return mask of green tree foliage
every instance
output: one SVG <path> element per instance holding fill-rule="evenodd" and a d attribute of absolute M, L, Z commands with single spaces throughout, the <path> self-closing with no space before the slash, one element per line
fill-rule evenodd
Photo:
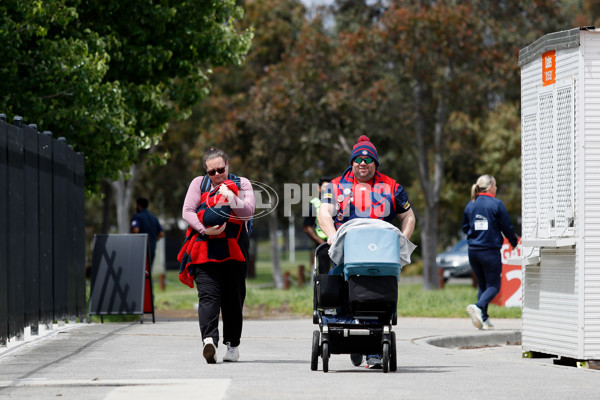
<path fill-rule="evenodd" d="M 42 129 L 52 130 L 55 134 L 66 137 L 76 151 L 84 151 L 89 148 L 104 149 L 112 155 L 98 161 L 99 172 L 123 168 L 124 142 L 130 140 L 131 130 L 123 103 L 122 89 L 119 83 L 103 81 L 108 69 L 109 56 L 106 50 L 106 42 L 97 34 L 90 31 L 82 32 L 76 37 L 68 33 L 77 22 L 78 14 L 75 6 L 69 6 L 63 1 L 44 2 L 24 1 L 5 1 L 0 6 L 0 41 L 2 48 L 3 60 L 0 66 L 0 109 L 9 116 L 22 115 L 27 123 L 35 123 Z M 91 182 L 95 173 L 88 161 L 86 181 Z M 97 160 L 92 150 L 85 159 Z M 93 42 L 94 51 L 89 50 Z M 107 130 L 98 135 L 100 129 Z"/>
<path fill-rule="evenodd" d="M 22 115 L 27 121 L 66 137 L 75 150 L 84 153 L 86 166 L 86 188 L 97 192 L 102 179 L 116 180 L 121 172 L 140 160 L 140 154 L 157 143 L 171 120 L 188 118 L 190 108 L 208 94 L 210 73 L 213 66 L 232 64 L 240 65 L 250 45 L 251 31 L 238 31 L 235 22 L 243 17 L 242 9 L 232 0 L 212 2 L 110 0 L 106 1 L 82 0 L 26 1 L 6 0 L 0 6 L 0 37 L 3 59 L 0 69 L 0 109 L 8 115 Z"/>
<path fill-rule="evenodd" d="M 260 166 L 272 161 L 278 174 L 273 182 L 292 182 L 315 181 L 319 175 L 340 173 L 347 165 L 352 146 L 359 134 L 371 132 L 372 127 L 365 123 L 376 108 L 378 92 L 372 85 L 377 76 L 372 67 L 378 56 L 367 40 L 368 31 L 360 29 L 355 33 L 342 33 L 337 38 L 323 27 L 323 22 L 318 17 L 303 26 L 298 39 L 287 50 L 281 62 L 271 66 L 252 88 L 246 104 L 236 110 L 239 114 L 230 114 L 229 137 L 249 144 L 252 149 L 250 157 L 245 164 L 250 165 L 255 173 L 262 174 Z M 270 179 L 267 175 L 260 179 Z"/>
<path fill-rule="evenodd" d="M 565 11 L 573 22 L 572 27 L 593 26 L 600 27 L 600 4 L 595 0 L 563 0 Z"/>
<path fill-rule="evenodd" d="M 194 107 L 190 119 L 171 124 L 164 141 L 159 147 L 159 151 L 168 151 L 171 155 L 170 162 L 164 167 L 149 168 L 139 180 L 137 193 L 152 193 L 155 205 L 160 205 L 167 215 L 177 217 L 181 216 L 181 205 L 190 181 L 196 176 L 205 173 L 201 161 L 205 151 L 214 146 L 222 148 L 231 155 L 230 172 L 255 180 L 273 182 L 263 172 L 269 169 L 268 164 L 262 164 L 266 152 L 273 151 L 274 157 L 285 153 L 271 145 L 261 150 L 260 145 L 265 143 L 252 132 L 239 129 L 247 115 L 261 112 L 260 108 L 253 109 L 249 104 L 249 93 L 259 80 L 269 72 L 271 67 L 280 63 L 285 50 L 298 40 L 305 16 L 306 9 L 299 0 L 262 0 L 241 2 L 245 12 L 245 18 L 237 22 L 238 29 L 243 31 L 252 29 L 254 33 L 253 42 L 243 66 L 225 66 L 214 69 L 211 95 Z M 268 230 L 266 217 L 254 221 L 255 232 Z M 274 271 L 274 280 L 281 279 L 281 273 Z M 280 141 L 277 136 L 272 142 Z"/>
<path fill-rule="evenodd" d="M 366 0 L 336 0 L 330 7 L 330 11 L 335 19 L 335 23 L 334 27 L 336 32 L 354 32 L 362 28 L 372 25 L 383 13 L 386 7 L 387 2 L 379 0 L 378 1 Z"/>
<path fill-rule="evenodd" d="M 482 156 L 475 172 L 479 175 L 488 173 L 496 177 L 498 188 L 497 194 L 504 202 L 510 214 L 513 224 L 519 222 L 521 207 L 521 161 L 519 156 L 521 151 L 520 118 L 520 110 L 516 103 L 504 103 L 495 108 L 486 120 L 481 130 L 485 134 L 480 136 L 479 150 Z M 471 184 L 475 183 L 474 179 Z"/>
<path fill-rule="evenodd" d="M 253 30 L 255 34 L 244 65 L 216 68 L 213 77 L 213 88 L 210 96 L 196 106 L 190 119 L 172 124 L 160 149 L 171 153 L 171 160 L 165 168 L 150 168 L 145 176 L 155 179 L 157 187 L 166 189 L 163 196 L 162 189 L 157 192 L 157 200 L 173 215 L 180 214 L 183 197 L 190 181 L 196 176 L 205 172 L 201 163 L 202 154 L 212 146 L 219 146 L 232 155 L 231 166 L 232 172 L 257 180 L 266 179 L 259 173 L 265 169 L 260 165 L 264 158 L 264 153 L 269 151 L 269 147 L 260 148 L 262 138 L 256 138 L 252 132 L 239 130 L 238 125 L 245 124 L 246 114 L 250 115 L 261 112 L 261 107 L 254 108 L 249 105 L 249 93 L 259 80 L 269 72 L 272 67 L 280 63 L 285 49 L 297 41 L 304 21 L 305 8 L 300 1 L 261 0 L 244 2 L 245 18 L 239 21 L 239 30 Z M 139 191 L 147 189 L 140 185 Z M 181 178 L 173 180 L 175 174 Z M 148 181 L 142 177 L 142 182 Z"/>

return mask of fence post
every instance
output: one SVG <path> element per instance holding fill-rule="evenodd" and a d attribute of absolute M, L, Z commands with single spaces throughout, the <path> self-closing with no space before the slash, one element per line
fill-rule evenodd
<path fill-rule="evenodd" d="M 37 334 L 40 314 L 40 286 L 39 239 L 39 183 L 38 136 L 37 125 L 31 124 L 22 128 L 24 145 L 24 235 L 26 246 L 27 261 L 23 267 L 25 271 L 24 291 L 25 309 L 25 326 L 31 326 L 31 334 Z"/>
<path fill-rule="evenodd" d="M 67 269 L 68 261 L 67 248 L 70 244 L 66 239 L 68 236 L 67 225 L 62 221 L 67 221 L 67 203 L 65 197 L 67 190 L 67 146 L 65 137 L 60 137 L 54 143 L 52 155 L 53 169 L 52 167 L 53 183 L 52 192 L 53 194 L 52 209 L 53 217 L 53 278 L 54 320 L 62 320 L 67 314 Z"/>
<path fill-rule="evenodd" d="M 7 158 L 8 162 L 8 233 L 8 275 L 7 279 L 8 285 L 7 289 L 8 295 L 8 331 L 9 337 L 14 337 L 18 340 L 24 339 L 25 315 L 25 294 L 24 287 L 25 271 L 23 267 L 25 263 L 24 195 L 24 137 L 22 131 L 23 117 L 16 116 L 12 125 L 8 126 L 7 142 L 8 146 Z"/>
<path fill-rule="evenodd" d="M 285 291 L 286 290 L 290 288 L 290 273 L 289 271 L 285 271 L 283 275 L 284 287 Z"/>
<path fill-rule="evenodd" d="M 52 158 L 53 146 L 52 132 L 48 131 L 44 131 L 42 135 L 38 138 L 39 142 L 38 148 L 40 172 L 39 181 L 39 232 L 40 254 L 40 319 L 42 323 L 45 323 L 47 328 L 52 328 L 54 303 L 53 294 L 53 190 Z"/>
<path fill-rule="evenodd" d="M 86 263 L 85 259 L 86 255 L 85 242 L 85 200 L 84 177 L 84 155 L 81 153 L 74 153 L 74 194 L 75 204 L 74 211 L 76 216 L 75 221 L 75 241 L 73 246 L 75 251 L 75 260 L 77 280 L 76 283 L 76 314 L 82 322 L 87 314 L 86 305 Z"/>
<path fill-rule="evenodd" d="M 304 278 L 305 266 L 303 265 L 299 265 L 298 268 L 298 284 L 301 289 L 304 285 Z"/>
<path fill-rule="evenodd" d="M 6 346 L 9 337 L 8 326 L 8 254 L 8 229 L 0 229 L 0 347 Z M 0 114 L 0 188 L 8 188 L 8 183 L 7 139 L 7 133 L 6 114 Z M 8 226 L 8 190 L 0 190 L 0 226 L 4 227 Z"/>
<path fill-rule="evenodd" d="M 66 285 L 67 289 L 66 304 L 66 315 L 70 322 L 77 314 L 77 269 L 75 263 L 75 256 L 76 244 L 75 229 L 77 213 L 75 208 L 76 202 L 74 187 L 74 152 L 72 146 L 67 144 L 66 154 L 65 184 L 67 197 L 63 199 L 66 201 L 66 218 L 68 228 L 65 232 L 66 254 Z"/>

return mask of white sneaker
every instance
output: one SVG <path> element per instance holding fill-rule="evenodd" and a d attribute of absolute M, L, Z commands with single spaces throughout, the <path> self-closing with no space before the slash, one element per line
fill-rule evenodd
<path fill-rule="evenodd" d="M 380 355 L 369 355 L 371 356 L 367 356 L 367 363 L 366 368 L 369 369 L 382 369 L 383 367 L 383 363 Z"/>
<path fill-rule="evenodd" d="M 470 316 L 473 324 L 476 328 L 481 329 L 482 329 L 483 325 L 482 313 L 481 309 L 474 304 L 472 304 L 467 306 L 466 310 L 467 312 Z"/>
<path fill-rule="evenodd" d="M 231 346 L 229 342 L 227 342 L 227 350 L 226 354 L 223 358 L 224 363 L 225 362 L 237 362 L 239 358 L 239 353 L 238 346 L 235 347 Z"/>
<path fill-rule="evenodd" d="M 204 340 L 203 355 L 206 360 L 208 364 L 213 364 L 217 363 L 216 354 L 216 348 L 214 344 L 213 339 L 210 337 L 205 339 Z"/>
<path fill-rule="evenodd" d="M 481 329 L 486 330 L 494 329 L 494 325 L 491 322 L 489 318 L 487 320 L 483 322 L 483 325 Z"/>

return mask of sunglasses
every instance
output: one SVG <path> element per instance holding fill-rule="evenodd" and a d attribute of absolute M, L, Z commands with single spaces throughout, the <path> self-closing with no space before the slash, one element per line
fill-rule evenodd
<path fill-rule="evenodd" d="M 352 161 L 358 164 L 361 164 L 364 160 L 365 164 L 370 164 L 374 162 L 374 158 L 370 157 L 363 158 L 357 157 Z"/>
<path fill-rule="evenodd" d="M 217 174 L 221 174 L 225 172 L 225 167 L 221 167 L 223 168 L 218 168 L 214 170 L 208 170 L 207 173 L 209 176 L 213 176 Z"/>

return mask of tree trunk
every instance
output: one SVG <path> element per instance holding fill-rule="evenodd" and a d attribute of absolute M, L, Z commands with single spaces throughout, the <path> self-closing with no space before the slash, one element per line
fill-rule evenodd
<path fill-rule="evenodd" d="M 118 230 L 119 233 L 129 233 L 130 225 L 130 218 L 129 207 L 131 203 L 135 181 L 136 166 L 132 164 L 129 171 L 130 179 L 126 180 L 124 179 L 124 175 L 122 172 L 120 179 L 111 183 L 114 190 Z"/>
<path fill-rule="evenodd" d="M 423 266 L 423 288 L 426 290 L 438 289 L 439 287 L 438 271 L 437 270 L 436 259 L 438 235 L 438 221 L 439 209 L 437 204 L 432 207 L 426 206 L 424 217 L 421 221 L 421 242 Z"/>
<path fill-rule="evenodd" d="M 277 216 L 276 212 L 272 212 L 268 215 L 269 223 L 269 235 L 271 247 L 272 269 L 273 278 L 276 289 L 283 289 L 284 285 L 280 261 L 279 247 L 277 238 L 278 222 Z"/>
<path fill-rule="evenodd" d="M 110 210 L 112 199 L 112 184 L 108 181 L 104 181 L 102 184 L 102 188 L 104 195 L 103 201 L 102 220 L 101 234 L 109 234 L 110 224 Z"/>
<path fill-rule="evenodd" d="M 417 167 L 419 179 L 425 198 L 424 218 L 420 224 L 421 228 L 423 271 L 423 287 L 427 290 L 440 288 L 437 267 L 435 260 L 437 251 L 438 233 L 439 204 L 444 173 L 444 129 L 446 124 L 448 111 L 446 93 L 442 91 L 438 94 L 433 133 L 433 145 L 426 140 L 426 128 L 425 117 L 421 109 L 422 93 L 422 82 L 416 82 L 413 94 L 416 111 L 415 129 L 417 148 Z M 445 72 L 446 80 L 450 78 L 451 70 L 447 67 Z M 433 163 L 433 167 L 429 164 L 430 159 Z"/>

